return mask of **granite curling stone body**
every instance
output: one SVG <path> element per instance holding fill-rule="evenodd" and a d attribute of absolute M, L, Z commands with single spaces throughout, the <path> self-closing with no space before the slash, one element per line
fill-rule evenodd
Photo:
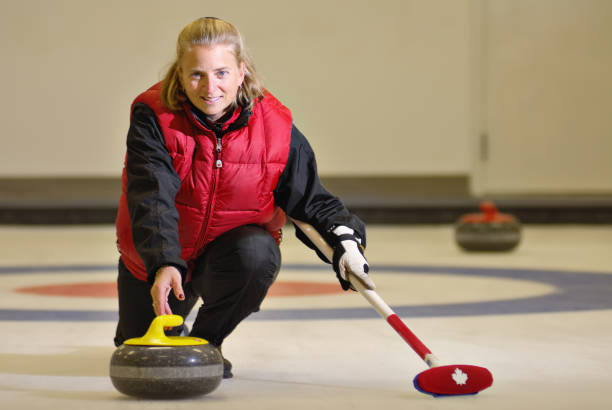
<path fill-rule="evenodd" d="M 183 322 L 182 317 L 177 315 L 163 315 L 155 318 L 144 337 L 126 340 L 112 355 L 110 366 L 110 375 L 112 383 L 118 391 L 127 395 L 144 398 L 183 398 L 203 395 L 211 392 L 219 386 L 223 375 L 223 363 L 221 353 L 204 339 L 191 337 L 165 336 L 164 327 L 180 326 Z"/>
<path fill-rule="evenodd" d="M 521 239 L 521 224 L 519 220 L 512 215 L 498 212 L 495 204 L 489 201 L 483 201 L 480 206 L 482 212 L 463 215 L 455 225 L 455 239 L 457 244 L 463 249 L 467 251 L 510 251 L 517 247 Z"/>

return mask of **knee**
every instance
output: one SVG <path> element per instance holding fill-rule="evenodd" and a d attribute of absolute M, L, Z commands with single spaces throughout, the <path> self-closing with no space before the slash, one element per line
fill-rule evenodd
<path fill-rule="evenodd" d="M 254 279 L 264 282 L 268 282 L 272 283 L 276 277 L 280 269 L 281 261 L 280 249 L 274 238 L 266 231 L 260 227 L 252 226 L 245 227 L 241 234 L 236 238 L 235 247 L 235 268 L 244 275 L 244 280 L 247 281 Z"/>
<path fill-rule="evenodd" d="M 254 285 L 258 287 L 269 287 L 274 281 L 280 269 L 281 263 L 280 248 L 272 236 L 261 227 L 248 225 L 234 229 L 222 235 L 212 242 L 196 265 L 191 281 L 194 289 L 200 296 L 211 293 L 206 290 L 214 289 L 218 293 L 220 288 L 227 289 L 244 289 Z"/>

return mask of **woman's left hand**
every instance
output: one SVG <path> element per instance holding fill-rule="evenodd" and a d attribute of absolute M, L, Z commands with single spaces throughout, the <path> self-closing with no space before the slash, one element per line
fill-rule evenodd
<path fill-rule="evenodd" d="M 345 226 L 338 226 L 332 231 L 338 238 L 338 242 L 334 250 L 332 264 L 343 289 L 346 290 L 350 289 L 356 290 L 350 282 L 349 275 L 351 275 L 363 285 L 366 289 L 375 290 L 375 285 L 368 275 L 369 265 L 363 254 L 363 250 L 360 246 L 361 242 L 359 238 L 355 236 L 354 230 Z"/>

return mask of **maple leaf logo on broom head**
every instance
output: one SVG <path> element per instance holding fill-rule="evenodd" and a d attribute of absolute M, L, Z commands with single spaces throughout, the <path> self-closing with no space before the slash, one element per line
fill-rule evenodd
<path fill-rule="evenodd" d="M 454 373 L 452 375 L 453 380 L 455 381 L 457 385 L 465 385 L 468 379 L 468 375 L 458 368 L 456 368 Z"/>

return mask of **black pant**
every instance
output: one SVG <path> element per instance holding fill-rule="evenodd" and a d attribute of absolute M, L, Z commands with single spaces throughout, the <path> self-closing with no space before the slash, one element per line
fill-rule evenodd
<path fill-rule="evenodd" d="M 236 228 L 225 233 L 208 244 L 203 254 L 196 260 L 191 280 L 184 285 L 185 301 L 178 301 L 170 291 L 169 303 L 173 313 L 185 318 L 191 311 L 200 296 L 203 301 L 189 335 L 205 339 L 214 345 L 219 346 L 238 324 L 250 314 L 259 310 L 260 305 L 279 272 L 281 263 L 280 249 L 273 237 L 260 226 L 249 225 Z M 114 341 L 117 347 L 127 339 L 144 335 L 155 315 L 152 305 L 151 284 L 135 278 L 120 260 L 118 278 L 119 312 L 119 320 Z M 174 334 L 178 333 L 182 329 L 175 329 Z"/>

